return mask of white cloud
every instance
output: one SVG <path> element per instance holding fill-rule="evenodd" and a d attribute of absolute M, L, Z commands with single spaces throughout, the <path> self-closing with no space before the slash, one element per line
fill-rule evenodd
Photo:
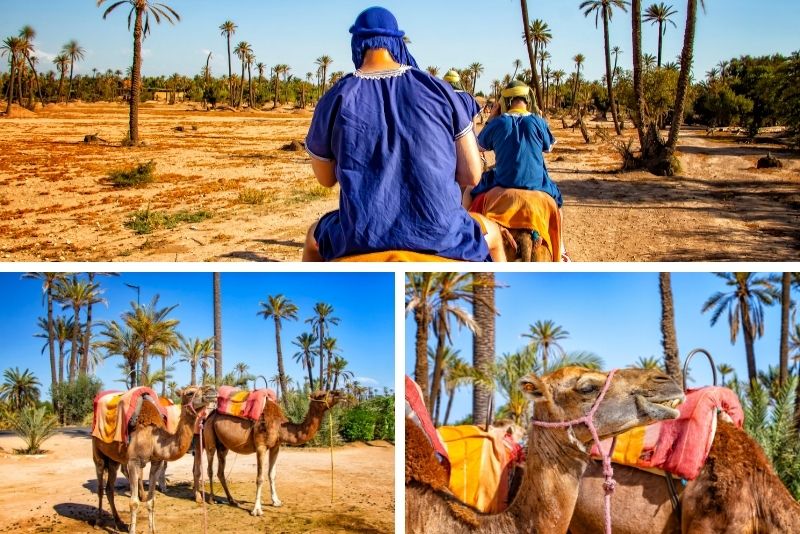
<path fill-rule="evenodd" d="M 353 381 L 357 381 L 363 385 L 372 386 L 378 386 L 379 382 L 376 380 L 372 378 L 363 376 L 358 376 L 353 378 Z"/>

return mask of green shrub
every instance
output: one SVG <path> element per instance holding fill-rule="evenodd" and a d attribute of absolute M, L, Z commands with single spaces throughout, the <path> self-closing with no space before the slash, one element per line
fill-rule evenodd
<path fill-rule="evenodd" d="M 238 198 L 239 203 L 255 205 L 259 205 L 263 204 L 267 196 L 266 192 L 258 189 L 247 188 L 241 191 Z"/>
<path fill-rule="evenodd" d="M 79 424 L 83 423 L 87 415 L 92 413 L 93 409 L 92 401 L 96 395 L 102 388 L 102 382 L 97 378 L 81 375 L 72 383 L 63 383 L 56 386 L 55 390 L 51 390 L 51 396 L 61 411 L 60 418 L 62 424 L 69 425 Z"/>
<path fill-rule="evenodd" d="M 351 442 L 356 441 L 370 441 L 374 439 L 377 416 L 376 412 L 368 406 L 363 403 L 345 412 L 340 432 L 345 441 Z"/>
<path fill-rule="evenodd" d="M 125 188 L 139 187 L 146 184 L 152 183 L 154 180 L 155 161 L 151 161 L 144 164 L 140 164 L 130 169 L 118 170 L 111 173 L 108 178 L 111 183 L 116 187 Z"/>
<path fill-rule="evenodd" d="M 13 428 L 14 432 L 25 441 L 27 447 L 24 449 L 16 449 L 15 451 L 22 454 L 39 454 L 44 452 L 41 448 L 42 443 L 55 434 L 57 427 L 57 419 L 48 413 L 45 407 L 27 407 L 20 412 L 14 421 Z"/>
<path fill-rule="evenodd" d="M 203 210 L 199 210 L 192 212 L 184 210 L 171 214 L 164 212 L 152 211 L 148 208 L 132 213 L 130 219 L 124 224 L 127 228 L 131 229 L 140 235 L 149 234 L 158 229 L 171 229 L 183 223 L 198 223 L 213 217 L 210 212 Z"/>

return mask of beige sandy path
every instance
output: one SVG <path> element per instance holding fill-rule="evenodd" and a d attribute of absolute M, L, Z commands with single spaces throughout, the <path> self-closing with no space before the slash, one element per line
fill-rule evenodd
<path fill-rule="evenodd" d="M 265 489 L 264 516 L 256 519 L 249 515 L 255 494 L 255 456 L 229 455 L 228 466 L 232 491 L 245 508 L 235 508 L 222 504 L 208 507 L 208 532 L 215 533 L 265 532 L 270 533 L 312 532 L 316 533 L 345 532 L 383 533 L 394 532 L 394 448 L 385 444 L 381 447 L 358 444 L 334 449 L 334 504 L 331 504 L 330 455 L 327 449 L 282 449 L 278 461 L 278 490 L 284 506 L 280 508 L 269 507 L 269 492 Z M 0 532 L 38 533 L 43 532 L 62 533 L 95 532 L 89 523 L 96 512 L 95 471 L 91 456 L 91 443 L 84 430 L 57 435 L 44 445 L 51 453 L 37 457 L 25 457 L 8 453 L 23 444 L 18 438 L 2 434 L 0 439 Z M 168 466 L 168 495 L 156 494 L 156 516 L 158 532 L 165 534 L 201 532 L 202 507 L 194 502 L 191 490 L 192 456 L 188 455 Z M 129 520 L 127 482 L 122 478 L 118 482 L 118 509 L 125 522 Z M 146 514 L 139 513 L 139 531 L 146 531 Z M 108 514 L 106 526 L 114 524 Z"/>

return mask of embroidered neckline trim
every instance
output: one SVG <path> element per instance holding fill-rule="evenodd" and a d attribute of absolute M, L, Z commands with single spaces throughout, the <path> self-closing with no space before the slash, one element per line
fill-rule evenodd
<path fill-rule="evenodd" d="M 408 65 L 402 65 L 395 69 L 371 72 L 363 72 L 360 70 L 356 70 L 354 74 L 357 78 L 372 80 L 378 80 L 396 77 L 404 75 L 407 71 L 411 69 L 412 67 Z"/>

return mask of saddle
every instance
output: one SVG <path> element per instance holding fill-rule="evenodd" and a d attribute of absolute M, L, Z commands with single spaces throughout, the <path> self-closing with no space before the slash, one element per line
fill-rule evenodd
<path fill-rule="evenodd" d="M 144 402 L 149 402 L 156 408 L 162 419 L 160 422 L 166 429 L 168 421 L 168 411 L 162 403 L 155 391 L 147 387 L 137 387 L 125 392 L 115 391 L 104 391 L 95 396 L 93 403 L 93 413 L 92 436 L 106 443 L 119 442 L 128 444 L 129 438 L 129 432 L 136 424 Z"/>
<path fill-rule="evenodd" d="M 738 397 L 731 389 L 720 387 L 705 387 L 687 391 L 685 402 L 678 407 L 680 414 L 679 419 L 663 421 L 644 427 L 635 428 L 617 437 L 617 442 L 612 458 L 613 462 L 661 474 L 667 473 L 686 480 L 695 480 L 704 466 L 715 437 L 718 416 L 728 420 L 738 427 L 742 428 L 744 416 Z M 612 440 L 604 440 L 601 444 L 605 451 L 611 445 Z M 592 451 L 593 456 L 600 458 L 599 451 L 595 445 Z"/>
<path fill-rule="evenodd" d="M 259 389 L 252 391 L 240 390 L 231 386 L 221 386 L 218 391 L 216 412 L 220 413 L 246 419 L 255 421 L 260 418 L 264 410 L 267 399 L 277 403 L 277 395 L 275 391 L 271 389 Z"/>

